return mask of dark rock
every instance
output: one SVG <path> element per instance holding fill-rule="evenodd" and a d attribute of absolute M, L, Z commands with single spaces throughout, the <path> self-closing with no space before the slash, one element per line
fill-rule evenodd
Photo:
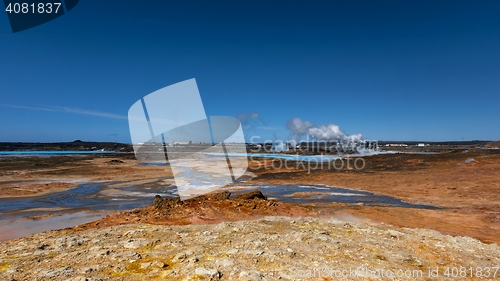
<path fill-rule="evenodd" d="M 161 209 L 163 201 L 162 197 L 160 195 L 156 195 L 154 200 L 153 205 L 155 209 Z"/>
<path fill-rule="evenodd" d="M 267 200 L 267 197 L 258 190 L 255 190 L 255 191 L 248 193 L 241 194 L 235 197 L 234 199 L 239 200 L 251 200 L 256 198 L 258 199 Z"/>
<path fill-rule="evenodd" d="M 169 209 L 178 207 L 182 205 L 183 205 L 183 203 L 179 198 L 173 199 L 167 198 L 163 199 L 160 195 L 156 195 L 153 204 L 154 208 L 159 210 L 164 209 Z"/>
<path fill-rule="evenodd" d="M 222 200 L 229 199 L 229 198 L 231 194 L 229 191 L 225 191 L 221 192 L 213 193 L 205 195 L 207 199 L 216 200 Z"/>
<path fill-rule="evenodd" d="M 185 201 L 185 203 L 199 202 L 203 202 L 209 200 L 211 200 L 216 201 L 229 199 L 229 198 L 231 194 L 229 191 L 223 191 L 221 192 L 214 192 L 198 196 L 191 198 Z"/>

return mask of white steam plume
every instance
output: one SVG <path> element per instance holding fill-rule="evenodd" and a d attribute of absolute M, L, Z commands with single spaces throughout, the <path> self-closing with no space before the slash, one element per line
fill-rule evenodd
<path fill-rule="evenodd" d="M 244 113 L 240 113 L 237 117 L 240 121 L 242 126 L 245 130 L 252 130 L 257 129 L 268 128 L 266 123 L 259 113 L 255 111 L 249 111 L 251 112 Z"/>
<path fill-rule="evenodd" d="M 358 142 L 362 140 L 362 134 L 358 134 L 348 135 L 340 129 L 338 125 L 331 123 L 327 126 L 323 125 L 316 126 L 308 121 L 304 121 L 299 118 L 295 118 L 288 121 L 287 127 L 291 132 L 293 140 L 298 140 L 302 136 L 308 136 L 314 139 L 319 140 L 329 140 L 333 141 L 337 140 L 354 142 Z"/>

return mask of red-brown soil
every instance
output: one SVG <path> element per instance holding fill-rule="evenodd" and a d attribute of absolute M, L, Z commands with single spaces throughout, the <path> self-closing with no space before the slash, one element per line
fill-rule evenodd
<path fill-rule="evenodd" d="M 347 169 L 340 171 L 326 168 L 312 171 L 287 169 L 275 170 L 265 170 L 262 165 L 260 169 L 254 172 L 258 175 L 252 182 L 272 183 L 323 184 L 361 190 L 367 190 L 375 193 L 399 197 L 408 202 L 415 203 L 429 203 L 444 208 L 440 210 L 428 210 L 404 208 L 346 205 L 343 211 L 361 219 L 389 223 L 397 226 L 429 228 L 450 234 L 471 236 L 488 243 L 500 243 L 500 153 L 489 150 L 482 151 L 478 150 L 465 153 L 461 151 L 429 155 L 403 154 L 366 157 L 366 166 L 363 170 Z M 468 164 L 464 162 L 469 158 L 474 158 L 474 162 Z M 268 162 L 274 160 L 262 160 Z"/>

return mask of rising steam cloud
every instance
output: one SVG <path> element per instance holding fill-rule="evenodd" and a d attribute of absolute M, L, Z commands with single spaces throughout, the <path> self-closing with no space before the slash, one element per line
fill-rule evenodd
<path fill-rule="evenodd" d="M 241 113 L 236 117 L 240 120 L 242 126 L 246 129 L 249 130 L 254 129 L 260 125 L 266 125 L 266 123 L 257 111 L 249 111 L 251 112 Z"/>
<path fill-rule="evenodd" d="M 287 121 L 287 127 L 290 131 L 294 140 L 298 140 L 301 136 L 308 136 L 319 141 L 321 140 L 330 141 L 334 141 L 338 140 L 343 141 L 358 142 L 362 140 L 362 134 L 358 134 L 348 135 L 340 129 L 338 125 L 331 123 L 326 126 L 324 125 L 318 125 L 316 126 L 312 123 L 308 121 L 304 121 L 299 118 L 295 118 Z"/>

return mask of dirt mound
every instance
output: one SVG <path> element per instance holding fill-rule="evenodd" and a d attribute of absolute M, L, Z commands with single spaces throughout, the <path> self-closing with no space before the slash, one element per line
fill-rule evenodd
<path fill-rule="evenodd" d="M 86 224 L 77 228 L 92 228 L 140 222 L 146 223 L 166 225 L 176 225 L 218 223 L 224 221 L 235 221 L 261 218 L 267 216 L 287 216 L 291 217 L 308 216 L 316 216 L 317 212 L 312 207 L 269 200 L 259 190 L 241 194 L 230 199 L 231 193 L 227 191 L 219 192 L 200 196 L 183 201 L 179 199 L 162 198 L 161 196 L 156 195 L 152 206 L 116 213 L 108 216 L 99 221 Z"/>

